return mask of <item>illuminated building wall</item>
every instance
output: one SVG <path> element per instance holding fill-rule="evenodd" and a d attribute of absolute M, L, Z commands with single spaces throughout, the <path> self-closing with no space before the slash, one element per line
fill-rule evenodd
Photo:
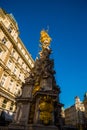
<path fill-rule="evenodd" d="M 0 113 L 3 110 L 8 111 L 10 113 L 14 112 L 16 107 L 15 102 L 15 97 L 21 94 L 21 87 L 23 82 L 25 82 L 25 78 L 28 76 L 31 69 L 34 65 L 34 62 L 31 56 L 27 50 L 19 37 L 19 32 L 17 23 L 13 16 L 11 14 L 7 14 L 5 11 L 0 8 Z"/>

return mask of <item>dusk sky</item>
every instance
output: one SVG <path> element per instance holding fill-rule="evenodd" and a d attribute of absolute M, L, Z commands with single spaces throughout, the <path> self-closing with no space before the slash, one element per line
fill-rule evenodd
<path fill-rule="evenodd" d="M 7 13 L 12 13 L 14 16 L 18 24 L 20 34 L 19 36 L 22 40 L 27 49 L 32 56 L 34 60 L 38 55 L 38 53 L 40 50 L 39 46 L 40 32 L 42 29 L 49 30 L 49 34 L 52 38 L 51 47 L 53 51 L 52 56 L 51 56 L 54 60 L 54 64 L 56 73 L 55 77 L 56 77 L 57 84 L 60 86 L 61 90 L 60 99 L 61 103 L 63 103 L 65 108 L 66 108 L 74 104 L 75 99 L 74 101 L 75 96 L 78 96 L 83 100 L 85 92 L 87 91 L 87 0 L 0 0 L 0 7 L 4 9 Z"/>

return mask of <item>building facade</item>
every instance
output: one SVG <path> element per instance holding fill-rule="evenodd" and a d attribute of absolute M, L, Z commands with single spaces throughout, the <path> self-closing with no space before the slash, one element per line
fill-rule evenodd
<path fill-rule="evenodd" d="M 65 124 L 70 127 L 80 128 L 78 129 L 82 130 L 83 129 L 85 122 L 85 116 L 84 111 L 85 113 L 85 108 L 83 102 L 81 102 L 79 97 L 77 95 L 75 98 L 75 104 L 70 107 L 66 109 L 65 110 Z"/>
<path fill-rule="evenodd" d="M 83 101 L 85 108 L 85 127 L 87 130 L 87 91 L 84 96 L 84 100 Z"/>
<path fill-rule="evenodd" d="M 7 112 L 12 113 L 14 112 L 16 107 L 15 102 L 15 97 L 19 96 L 22 92 L 21 89 L 22 83 L 26 82 L 25 81 L 25 78 L 29 76 L 29 73 L 31 69 L 34 65 L 34 61 L 31 56 L 27 50 L 19 37 L 19 32 L 17 23 L 12 14 L 8 14 L 3 10 L 0 7 L 0 113 L 3 110 Z"/>

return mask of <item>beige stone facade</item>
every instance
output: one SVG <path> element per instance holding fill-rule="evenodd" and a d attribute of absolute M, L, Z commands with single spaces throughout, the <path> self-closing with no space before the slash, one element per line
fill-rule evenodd
<path fill-rule="evenodd" d="M 73 126 L 82 130 L 83 127 L 85 123 L 85 113 L 84 115 L 85 111 L 85 108 L 83 102 L 81 102 L 79 97 L 76 97 L 75 100 L 75 104 L 72 106 L 66 109 L 65 110 L 65 124 L 72 127 Z"/>
<path fill-rule="evenodd" d="M 87 91 L 84 96 L 84 101 L 83 101 L 85 108 L 85 126 L 87 129 Z"/>
<path fill-rule="evenodd" d="M 6 112 L 12 113 L 14 112 L 16 107 L 15 104 L 15 97 L 20 95 L 22 91 L 21 90 L 22 83 L 25 82 L 25 78 L 28 76 L 31 69 L 34 65 L 34 61 L 31 56 L 27 50 L 19 37 L 19 32 L 17 23 L 14 18 L 11 14 L 7 14 L 5 11 L 0 8 L 0 113 L 3 110 L 8 111 Z"/>

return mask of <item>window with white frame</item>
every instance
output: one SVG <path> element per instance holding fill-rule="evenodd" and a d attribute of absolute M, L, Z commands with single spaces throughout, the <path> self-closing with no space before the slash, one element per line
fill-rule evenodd
<path fill-rule="evenodd" d="M 22 63 L 22 66 L 25 70 L 26 68 L 26 64 L 24 63 Z"/>
<path fill-rule="evenodd" d="M 6 44 L 7 40 L 6 37 L 3 37 L 2 42 L 4 44 Z"/>
<path fill-rule="evenodd" d="M 19 92 L 20 88 L 19 84 L 16 84 L 15 91 L 14 93 L 17 97 L 18 94 L 18 90 Z"/>
<path fill-rule="evenodd" d="M 20 79 L 22 75 L 22 74 L 20 71 L 19 76 Z"/>
<path fill-rule="evenodd" d="M 15 54 L 15 50 L 13 48 L 11 55 L 14 56 Z"/>
<path fill-rule="evenodd" d="M 10 69 L 11 68 L 12 62 L 13 61 L 9 60 L 7 65 Z"/>
<path fill-rule="evenodd" d="M 20 71 L 19 77 L 22 82 L 24 82 L 24 74 L 21 72 Z"/>
<path fill-rule="evenodd" d="M 13 29 L 12 25 L 10 24 L 8 28 L 8 32 L 11 33 Z"/>
<path fill-rule="evenodd" d="M 8 88 L 8 90 L 11 91 L 13 87 L 13 80 L 11 78 Z"/>
<path fill-rule="evenodd" d="M 28 69 L 27 65 L 26 67 L 26 71 Z"/>
<path fill-rule="evenodd" d="M 4 86 L 7 79 L 7 75 L 5 74 L 4 74 L 1 80 L 1 85 Z"/>
<path fill-rule="evenodd" d="M 17 67 L 15 66 L 14 70 L 14 74 L 17 74 Z"/>
<path fill-rule="evenodd" d="M 24 66 L 24 62 L 22 62 L 22 66 Z"/>

